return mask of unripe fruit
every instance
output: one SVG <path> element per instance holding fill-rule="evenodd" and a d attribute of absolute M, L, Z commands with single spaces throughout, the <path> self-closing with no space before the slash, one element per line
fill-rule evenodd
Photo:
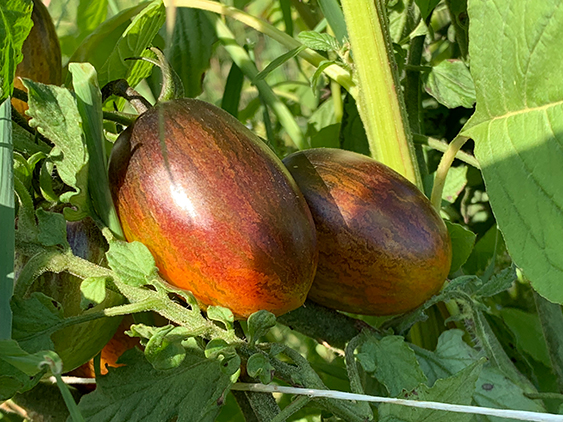
<path fill-rule="evenodd" d="M 62 82 L 62 70 L 60 45 L 52 19 L 45 5 L 39 0 L 33 0 L 33 9 L 32 14 L 33 26 L 28 36 L 24 42 L 22 48 L 23 60 L 17 65 L 14 83 L 14 87 L 27 91 L 19 78 L 27 78 L 40 83 L 55 85 L 60 85 Z M 12 105 L 19 113 L 25 116 L 25 112 L 28 108 L 26 103 L 17 99 L 13 98 Z"/>

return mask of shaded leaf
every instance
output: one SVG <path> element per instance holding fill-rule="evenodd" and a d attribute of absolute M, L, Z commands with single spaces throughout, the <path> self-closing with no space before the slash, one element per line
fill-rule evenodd
<path fill-rule="evenodd" d="M 482 369 L 484 360 L 480 360 L 472 363 L 456 374 L 450 377 L 443 379 L 438 379 L 431 388 L 423 384 L 412 391 L 404 394 L 404 398 L 426 401 L 437 401 L 443 403 L 448 403 L 466 405 L 471 404 L 473 393 L 475 389 L 475 384 Z M 389 422 L 398 420 L 406 422 L 420 422 L 425 421 L 430 422 L 468 422 L 473 419 L 473 414 L 447 412 L 438 410 L 413 408 L 405 406 L 395 406 L 388 404 L 382 404 L 379 408 L 378 414 L 381 422 Z"/>
<path fill-rule="evenodd" d="M 63 214 L 44 211 L 43 209 L 39 208 L 36 212 L 39 232 L 38 235 L 38 241 L 45 246 L 50 246 L 61 245 L 67 247 L 69 247 L 67 239 L 66 221 Z"/>
<path fill-rule="evenodd" d="M 222 401 L 231 384 L 228 376 L 223 372 L 219 361 L 206 359 L 201 350 L 189 349 L 182 363 L 172 371 L 155 369 L 144 357 L 143 352 L 135 348 L 125 353 L 119 361 L 127 366 L 109 369 L 108 375 L 97 378 L 97 387 L 95 391 L 83 397 L 79 404 L 79 408 L 87 421 L 106 422 L 118 419 L 133 422 L 147 421 L 145 422 L 175 420 L 179 422 L 212 422 L 219 412 Z"/>
<path fill-rule="evenodd" d="M 394 336 L 387 336 L 382 339 L 378 340 L 372 337 L 361 345 L 359 352 L 356 357 L 366 372 L 372 373 L 375 378 L 387 388 L 391 397 L 397 397 L 403 389 L 409 391 L 417 387 L 418 385 L 427 381 L 426 377 L 421 369 L 414 352 L 404 341 L 404 337 Z"/>
<path fill-rule="evenodd" d="M 463 334 L 462 330 L 448 330 L 440 336 L 435 352 L 431 352 L 419 348 L 415 348 L 419 362 L 431 385 L 441 378 L 447 378 L 480 360 L 481 354 L 464 342 L 462 338 Z M 477 405 L 505 409 L 526 410 L 545 413 L 545 409 L 540 402 L 525 397 L 523 389 L 513 382 L 498 369 L 489 364 L 485 364 L 479 376 L 474 388 L 473 399 Z M 482 420 L 493 420 L 493 418 L 485 418 Z"/>
<path fill-rule="evenodd" d="M 450 273 L 457 271 L 466 261 L 472 252 L 476 237 L 474 233 L 461 225 L 445 221 L 452 244 L 452 261 L 450 269 Z"/>
<path fill-rule="evenodd" d="M 193 98 L 201 94 L 202 90 L 203 77 L 210 65 L 210 61 L 213 50 L 213 46 L 218 40 L 213 27 L 209 21 L 205 16 L 205 11 L 181 7 L 176 9 L 176 19 L 167 56 L 170 64 L 180 77 L 185 89 L 185 96 Z"/>

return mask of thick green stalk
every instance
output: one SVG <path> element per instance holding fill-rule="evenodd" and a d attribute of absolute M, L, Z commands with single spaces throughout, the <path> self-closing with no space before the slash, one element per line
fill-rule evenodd
<path fill-rule="evenodd" d="M 379 6 L 379 0 L 341 0 L 347 27 L 354 61 L 355 77 L 359 92 L 357 99 L 359 112 L 366 131 L 372 157 L 394 169 L 422 189 L 422 183 L 406 118 L 402 94 L 395 71 L 395 66 L 383 7 Z"/>
<path fill-rule="evenodd" d="M 0 232 L 2 236 L 0 243 L 0 339 L 10 339 L 12 328 L 12 314 L 10 306 L 10 301 L 13 292 L 14 262 L 14 227 L 15 209 L 13 179 L 13 153 L 12 136 L 11 109 L 10 97 L 0 105 Z"/>

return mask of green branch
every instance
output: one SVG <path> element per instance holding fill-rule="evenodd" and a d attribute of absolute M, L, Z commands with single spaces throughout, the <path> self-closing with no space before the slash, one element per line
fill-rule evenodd
<path fill-rule="evenodd" d="M 416 159 L 409 128 L 407 124 L 405 107 L 399 82 L 386 23 L 385 6 L 380 4 L 380 0 L 341 0 L 347 26 L 354 62 L 355 77 L 357 81 L 359 92 L 357 100 L 359 113 L 366 131 L 372 157 L 392 168 L 422 189 L 422 182 Z"/>

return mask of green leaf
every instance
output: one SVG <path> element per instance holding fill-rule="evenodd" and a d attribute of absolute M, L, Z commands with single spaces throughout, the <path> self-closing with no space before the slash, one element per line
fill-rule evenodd
<path fill-rule="evenodd" d="M 307 47 L 303 45 L 291 50 L 280 56 L 271 61 L 263 70 L 258 73 L 254 79 L 254 82 L 264 79 L 273 71 L 281 66 L 285 63 L 298 55 L 302 51 Z"/>
<path fill-rule="evenodd" d="M 101 23 L 105 21 L 107 14 L 108 4 L 108 0 L 98 0 L 94 1 L 88 0 L 80 0 L 77 10 L 76 22 L 80 30 L 80 38 L 82 39 L 87 35 L 94 31 Z"/>
<path fill-rule="evenodd" d="M 475 243 L 476 235 L 468 229 L 461 225 L 449 222 L 450 221 L 445 221 L 452 244 L 452 261 L 450 269 L 450 273 L 454 273 L 456 271 L 466 262 L 472 251 Z"/>
<path fill-rule="evenodd" d="M 143 352 L 135 348 L 122 355 L 120 362 L 126 364 L 126 366 L 113 369 L 105 376 L 98 378 L 96 390 L 82 398 L 79 404 L 79 408 L 87 421 L 104 421 L 125 419 L 129 422 L 167 421 L 172 420 L 179 422 L 213 422 L 220 411 L 220 405 L 231 384 L 229 377 L 221 369 L 221 362 L 214 360 L 206 359 L 201 351 L 189 349 L 182 363 L 172 371 L 155 369 L 143 356 Z"/>
<path fill-rule="evenodd" d="M 438 379 L 431 388 L 423 384 L 412 391 L 404 394 L 404 398 L 426 401 L 437 401 L 443 403 L 448 403 L 466 405 L 470 405 L 472 400 L 472 396 L 475 389 L 475 385 L 483 366 L 484 359 L 475 362 L 469 365 L 458 373 L 445 379 Z M 378 414 L 381 422 L 387 422 L 399 420 L 406 422 L 433 421 L 431 422 L 468 422 L 472 420 L 473 414 L 453 413 L 430 409 L 422 409 L 403 406 L 395 406 L 388 404 L 382 404 L 379 408 Z"/>
<path fill-rule="evenodd" d="M 145 347 L 145 356 L 155 369 L 162 370 L 176 368 L 182 363 L 186 356 L 186 350 L 181 342 L 187 339 L 190 335 L 187 329 L 183 327 L 176 327 L 168 324 L 168 326 L 156 328 Z"/>
<path fill-rule="evenodd" d="M 468 167 L 464 165 L 463 166 L 451 167 L 448 172 L 442 194 L 442 199 L 450 203 L 454 203 L 457 199 L 460 194 L 464 189 L 467 183 L 467 173 Z"/>
<path fill-rule="evenodd" d="M 269 384 L 272 380 L 273 375 L 275 368 L 271 364 L 267 356 L 261 353 L 258 353 L 251 355 L 247 362 L 247 372 L 250 377 L 255 378 L 259 378 L 263 384 Z"/>
<path fill-rule="evenodd" d="M 463 61 L 459 60 L 444 60 L 430 71 L 424 78 L 424 87 L 427 93 L 433 97 L 440 103 L 449 108 L 463 107 L 468 108 L 472 108 L 476 101 L 475 86 L 469 70 Z"/>
<path fill-rule="evenodd" d="M 314 31 L 302 31 L 297 35 L 298 40 L 302 42 L 305 46 L 314 50 L 327 51 L 337 51 L 340 47 L 339 43 L 334 37 L 329 34 L 325 33 L 321 33 Z"/>
<path fill-rule="evenodd" d="M 240 68 L 233 62 L 230 69 L 227 79 L 221 103 L 221 108 L 228 112 L 236 118 L 238 118 L 238 111 L 244 79 L 244 75 Z"/>
<path fill-rule="evenodd" d="M 363 124 L 359 115 L 355 101 L 351 95 L 347 94 L 344 101 L 344 113 L 341 126 L 340 138 L 341 140 L 341 148 L 370 156 L 370 151 L 367 136 Z"/>
<path fill-rule="evenodd" d="M 23 82 L 29 92 L 29 108 L 27 112 L 32 118 L 29 123 L 55 144 L 49 155 L 49 160 L 56 165 L 57 171 L 63 182 L 74 189 L 61 195 L 60 200 L 65 203 L 69 203 L 77 209 L 66 207 L 64 211 L 66 219 L 73 221 L 79 220 L 88 215 L 90 206 L 88 194 L 88 154 L 81 130 L 81 120 L 73 94 L 68 89 L 37 83 L 27 79 Z"/>
<path fill-rule="evenodd" d="M 487 2 L 469 1 L 471 72 L 476 85 L 477 101 L 476 112 L 462 132 L 475 140 L 475 154 L 481 167 L 491 205 L 511 257 L 541 295 L 553 302 L 563 303 L 563 186 L 560 182 L 563 178 L 563 87 L 559 82 L 563 76 L 563 57 L 560 50 L 560 41 L 563 36 L 563 9 L 559 0 L 528 3 L 515 0 L 492 0 Z"/>
<path fill-rule="evenodd" d="M 250 315 L 247 322 L 248 326 L 249 344 L 252 345 L 261 337 L 265 335 L 276 323 L 276 319 L 275 315 L 269 312 L 264 310 L 260 310 Z"/>
<path fill-rule="evenodd" d="M 134 286 L 141 286 L 149 283 L 156 274 L 157 268 L 156 269 L 154 258 L 145 245 L 137 241 L 129 243 L 117 240 L 111 240 L 109 250 L 106 255 L 110 267 L 124 283 Z"/>
<path fill-rule="evenodd" d="M 207 309 L 207 317 L 212 320 L 222 322 L 227 330 L 232 330 L 233 328 L 234 316 L 231 310 L 227 308 L 218 306 L 209 306 Z"/>
<path fill-rule="evenodd" d="M 319 0 L 318 3 L 324 16 L 328 22 L 332 30 L 335 35 L 337 40 L 342 44 L 348 35 L 347 32 L 346 24 L 342 10 L 338 0 Z"/>
<path fill-rule="evenodd" d="M 72 82 L 76 97 L 78 110 L 81 116 L 83 135 L 85 139 L 89 157 L 88 185 L 93 207 L 96 213 L 109 228 L 120 237 L 124 238 L 118 216 L 111 197 L 107 172 L 107 154 L 105 148 L 105 138 L 103 134 L 103 118 L 101 93 L 98 85 L 97 74 L 93 66 L 88 63 L 69 63 L 69 71 L 72 75 Z"/>
<path fill-rule="evenodd" d="M 394 336 L 387 336 L 382 339 L 378 340 L 372 337 L 367 341 L 362 344 L 359 352 L 356 357 L 366 372 L 371 373 L 382 384 L 386 387 L 391 397 L 397 397 L 403 389 L 408 391 L 412 390 L 422 383 L 426 383 L 427 379 L 420 367 L 414 352 L 404 341 L 404 337 Z"/>
<path fill-rule="evenodd" d="M 441 378 L 447 378 L 455 374 L 481 359 L 481 353 L 467 345 L 462 338 L 463 334 L 462 330 L 448 330 L 440 336 L 435 352 L 431 352 L 420 348 L 416 348 L 417 357 L 423 370 L 427 376 L 431 385 Z M 498 369 L 487 363 L 479 375 L 475 387 L 473 398 L 476 404 L 480 406 L 519 410 L 525 410 L 539 412 L 545 412 L 543 405 L 537 401 L 527 398 L 521 388 L 506 376 Z"/>
<path fill-rule="evenodd" d="M 38 233 L 38 241 L 45 246 L 50 246 L 61 245 L 68 248 L 69 247 L 67 239 L 66 221 L 63 215 L 59 213 L 49 212 L 43 210 L 40 207 L 36 212 L 39 232 Z"/>
<path fill-rule="evenodd" d="M 0 230 L 3 238 L 0 244 L 0 339 L 10 339 L 12 316 L 10 306 L 10 300 L 12 296 L 14 283 L 15 226 L 14 228 L 15 214 L 14 183 L 13 152 L 11 114 L 11 104 L 9 99 L 0 104 Z"/>
<path fill-rule="evenodd" d="M 96 69 L 99 72 L 107 61 L 119 41 L 130 26 L 133 18 L 150 5 L 150 2 L 144 2 L 122 11 L 100 25 L 84 40 L 71 57 L 70 62 L 78 62 L 76 63 L 88 62 L 92 64 Z M 110 80 L 103 82 L 100 78 L 98 83 L 102 86 Z M 132 66 L 134 62 L 127 62 L 123 66 Z M 149 63 L 144 63 L 149 67 Z M 131 57 L 132 55 L 126 56 Z"/>
<path fill-rule="evenodd" d="M 23 57 L 21 51 L 23 43 L 27 37 L 33 25 L 31 18 L 32 6 L 32 2 L 28 0 L 4 0 L 0 6 L 0 62 L 3 64 L 0 67 L 0 104 L 12 94 L 16 67 L 21 61 Z"/>
<path fill-rule="evenodd" d="M 132 86 L 136 85 L 144 78 L 149 75 L 152 67 L 149 63 L 140 60 L 130 61 L 125 61 L 126 58 L 142 56 L 145 52 L 146 48 L 150 46 L 154 38 L 164 23 L 166 16 L 164 5 L 161 0 L 154 0 L 136 16 L 120 37 L 106 61 L 98 71 L 98 78 L 100 86 L 104 86 L 109 81 L 124 78 Z"/>
<path fill-rule="evenodd" d="M 13 324 L 12 338 L 17 340 L 21 347 L 29 353 L 34 353 L 43 350 L 53 350 L 54 346 L 50 336 L 64 319 L 63 312 L 61 305 L 42 293 L 35 292 L 30 295 L 29 299 L 24 299 L 17 297 L 12 298 Z"/>
<path fill-rule="evenodd" d="M 84 310 L 92 307 L 96 305 L 100 304 L 105 300 L 106 296 L 106 277 L 88 277 L 82 281 L 80 286 L 81 296 L 80 308 Z"/>
<path fill-rule="evenodd" d="M 204 11 L 188 8 L 180 7 L 176 9 L 176 18 L 174 28 L 172 34 L 170 45 L 167 51 L 167 57 L 170 64 L 180 77 L 184 87 L 186 97 L 194 98 L 201 94 L 204 74 L 209 69 L 211 56 L 213 51 L 213 45 L 218 41 L 215 31 L 213 27 L 205 16 Z"/>
<path fill-rule="evenodd" d="M 549 368 L 551 365 L 549 354 L 545 343 L 541 325 L 538 315 L 527 312 L 520 309 L 507 307 L 500 309 L 500 315 L 506 324 L 513 333 L 516 339 L 517 347 L 522 351 L 528 354 L 537 361 L 542 363 Z"/>
<path fill-rule="evenodd" d="M 33 376 L 43 371 L 40 365 L 45 359 L 45 355 L 53 358 L 56 354 L 51 351 L 41 351 L 33 354 L 29 354 L 21 348 L 15 340 L 0 340 L 0 359 L 8 363 L 29 376 Z"/>
<path fill-rule="evenodd" d="M 424 21 L 430 14 L 440 1 L 441 0 L 415 0 L 415 2 L 418 6 L 420 10 L 422 17 Z"/>
<path fill-rule="evenodd" d="M 512 284 L 517 278 L 516 272 L 514 267 L 509 267 L 494 275 L 488 280 L 484 283 L 482 287 L 477 290 L 476 294 L 482 297 L 489 297 L 493 296 L 510 288 Z"/>
<path fill-rule="evenodd" d="M 326 60 L 321 62 L 311 78 L 311 82 L 310 83 L 313 89 L 317 87 L 319 79 L 323 74 L 324 70 L 328 67 L 332 65 L 338 65 L 339 63 L 338 61 L 334 60 Z"/>
<path fill-rule="evenodd" d="M 480 274 L 488 268 L 492 260 L 502 256 L 505 250 L 504 242 L 502 236 L 495 225 L 485 233 L 485 234 L 476 244 L 470 256 L 464 266 L 464 271 L 468 274 Z"/>
<path fill-rule="evenodd" d="M 40 369 L 37 365 L 43 360 L 43 356 L 48 353 L 42 351 L 35 354 L 29 354 L 22 349 L 15 340 L 0 340 L 0 400 L 3 401 L 12 397 L 17 393 L 21 393 L 29 390 L 35 386 L 39 382 L 46 371 L 46 368 Z"/>

